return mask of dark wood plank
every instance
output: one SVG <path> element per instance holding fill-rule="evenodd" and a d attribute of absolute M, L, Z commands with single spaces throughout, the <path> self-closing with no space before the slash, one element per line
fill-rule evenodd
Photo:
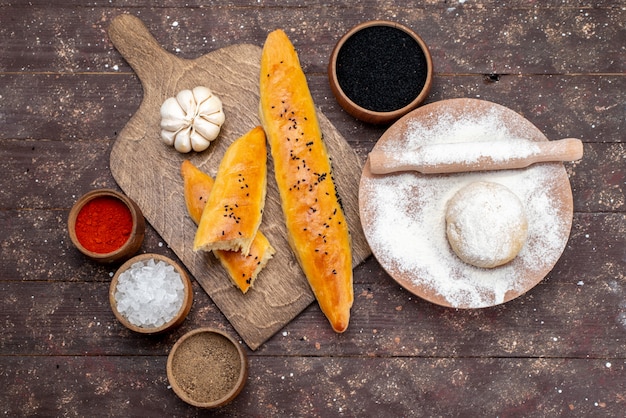
<path fill-rule="evenodd" d="M 471 2 L 460 1 L 454 2 L 447 0 L 409 0 L 399 5 L 408 8 L 442 8 L 446 9 L 453 8 L 463 8 L 467 9 L 491 7 L 497 6 L 509 9 L 518 8 L 535 9 L 558 8 L 564 6 L 564 2 L 560 0 L 545 0 L 539 3 L 530 3 L 525 0 L 483 0 Z M 110 7 L 136 8 L 145 7 L 170 8 L 200 8 L 207 5 L 201 0 L 186 1 L 182 0 L 162 0 L 156 5 L 149 0 L 110 0 L 105 3 Z M 265 0 L 261 6 L 265 8 L 273 8 L 280 7 L 287 10 L 311 5 L 311 1 L 301 0 L 291 0 L 286 3 L 280 0 Z M 579 0 L 575 2 L 576 7 L 584 9 L 591 8 L 607 8 L 619 6 L 619 1 L 613 0 Z M 10 1 L 4 0 L 0 2 L 0 6 L 26 7 L 35 6 L 46 6 L 50 4 L 44 0 L 33 0 Z M 87 7 L 102 6 L 98 1 L 86 1 L 79 4 L 72 0 L 55 0 L 55 7 Z M 259 7 L 259 5 L 252 4 L 246 0 L 231 0 L 220 5 L 233 8 L 248 7 Z M 368 8 L 381 4 L 376 0 L 365 0 L 358 3 L 361 8 Z M 354 8 L 356 7 L 348 3 L 339 3 L 332 6 L 339 9 Z"/>
<path fill-rule="evenodd" d="M 114 139 L 139 107 L 143 93 L 139 80 L 133 75 L 90 74 L 60 75 L 36 74 L 0 74 L 0 94 L 3 99 L 3 110 L 6 123 L 0 133 L 0 139 L 40 139 L 72 142 L 80 140 L 93 140 Z M 618 133 L 626 130 L 626 121 L 623 116 L 622 105 L 626 88 L 626 77 L 617 75 L 535 76 L 500 76 L 497 82 L 483 76 L 436 75 L 428 102 L 460 97 L 477 98 L 502 104 L 521 114 L 533 123 L 550 139 L 577 137 L 587 142 L 623 142 L 623 137 Z M 326 75 L 310 74 L 308 79 L 316 104 L 361 157 L 367 154 L 386 127 L 372 126 L 358 121 L 344 112 L 332 96 Z"/>
<path fill-rule="evenodd" d="M 224 408 L 211 412 L 211 416 L 223 417 L 276 416 L 501 416 L 511 417 L 556 416 L 622 416 L 626 395 L 624 386 L 613 382 L 626 382 L 626 368 L 622 361 L 566 359 L 491 359 L 375 357 L 360 358 L 280 357 L 251 357 L 250 362 L 250 378 L 239 397 Z M 34 357 L 15 356 L 4 359 L 2 376 L 5 384 L 0 396 L 1 411 L 8 416 L 205 416 L 206 412 L 184 404 L 169 387 L 165 373 L 166 356 L 140 356 L 128 357 L 106 356 Z"/>
<path fill-rule="evenodd" d="M 626 352 L 622 337 L 626 331 L 626 287 L 620 278 L 626 276 L 626 261 L 622 256 L 626 243 L 626 217 L 622 214 L 576 214 L 570 241 L 561 260 L 540 284 L 526 294 L 506 304 L 479 310 L 458 310 L 438 307 L 408 293 L 383 272 L 373 258 L 355 270 L 355 301 L 350 329 L 339 336 L 329 328 L 315 303 L 258 350 L 258 354 L 271 356 L 292 353 L 308 356 L 526 357 L 625 358 Z M 6 309 L 0 355 L 16 352 L 35 355 L 81 355 L 85 353 L 104 355 L 164 353 L 183 331 L 206 325 L 222 327 L 225 319 L 195 282 L 195 303 L 187 321 L 172 335 L 154 338 L 135 335 L 118 324 L 110 310 L 107 294 L 112 269 L 86 264 L 79 266 L 71 264 L 67 255 L 58 254 L 49 247 L 27 254 L 12 254 L 16 271 L 3 263 L 2 276 L 12 279 L 0 281 L 0 289 Z M 25 273 L 26 260 L 42 256 L 57 262 L 39 270 Z M 152 251 L 159 252 L 158 243 L 153 243 Z"/>
<path fill-rule="evenodd" d="M 47 228 L 54 228 L 56 236 L 47 237 L 58 242 L 63 238 L 67 213 L 57 212 L 61 210 L 68 211 L 79 196 L 94 188 L 118 188 L 108 168 L 107 163 L 112 142 L 108 140 L 97 141 L 75 141 L 65 142 L 42 140 L 0 140 L 0 146 L 5 157 L 4 168 L 7 175 L 0 176 L 0 188 L 3 192 L 0 202 L 0 209 L 48 209 L 54 211 L 42 216 L 55 223 Z M 623 212 L 626 208 L 624 196 L 624 179 L 626 175 L 626 167 L 623 163 L 626 150 L 623 143 L 589 143 L 584 146 L 585 154 L 579 163 L 565 163 L 574 194 L 574 207 L 576 212 L 612 211 Z M 6 236 L 17 242 L 27 242 L 34 248 L 38 248 L 37 237 L 29 235 L 23 222 L 35 222 L 27 212 L 19 212 L 11 216 L 17 216 L 17 223 L 10 223 L 7 216 Z M 363 142 L 357 132 L 352 135 L 354 147 L 361 147 L 363 157 L 369 150 L 371 142 Z M 24 221 L 19 221 L 20 217 L 25 217 Z"/>
<path fill-rule="evenodd" d="M 160 337 L 136 336 L 116 322 L 105 299 L 113 268 L 92 264 L 72 248 L 64 228 L 68 211 L 77 196 L 95 187 L 117 187 L 108 167 L 110 149 L 119 132 L 140 105 L 143 93 L 139 80 L 108 39 L 107 29 L 114 16 L 126 12 L 140 15 L 161 46 L 182 58 L 193 58 L 238 42 L 261 46 L 269 29 L 285 27 L 298 49 L 317 104 L 360 157 L 365 157 L 386 128 L 360 123 L 341 110 L 330 91 L 325 71 L 329 55 L 340 35 L 359 22 L 375 18 L 394 20 L 414 28 L 432 48 L 437 76 L 428 102 L 460 97 L 480 98 L 500 103 L 522 114 L 552 139 L 573 136 L 585 140 L 584 160 L 566 165 L 574 192 L 575 216 L 568 247 L 551 273 L 527 294 L 504 305 L 473 311 L 449 310 L 426 302 L 401 289 L 371 257 L 355 271 L 355 308 L 348 333 L 335 335 L 314 303 L 254 353 L 249 350 L 251 367 L 248 384 L 236 401 L 213 416 L 622 416 L 626 402 L 626 287 L 625 150 L 624 146 L 626 74 L 624 51 L 626 11 L 621 0 L 544 1 L 510 0 L 365 1 L 354 3 L 266 0 L 259 2 L 232 0 L 226 2 L 123 0 L 100 2 L 0 0 L 0 205 L 0 322 L 3 332 L 0 342 L 0 412 L 7 416 L 207 415 L 177 399 L 168 386 L 165 373 L 166 354 L 181 333 L 199 326 L 215 326 L 235 335 L 231 325 L 195 281 L 192 313 L 178 330 Z M 150 225 L 142 251 L 154 251 L 177 258 Z"/>
<path fill-rule="evenodd" d="M 268 31 L 280 27 L 286 30 L 303 57 L 303 66 L 307 72 L 324 73 L 332 48 L 342 35 L 358 23 L 372 19 L 387 19 L 397 21 L 415 29 L 430 47 L 437 72 L 447 73 L 500 74 L 622 73 L 626 69 L 626 60 L 616 58 L 623 55 L 620 42 L 610 42 L 626 38 L 626 29 L 623 24 L 626 12 L 617 2 L 605 4 L 599 7 L 543 7 L 520 4 L 504 7 L 490 3 L 471 6 L 455 2 L 451 4 L 441 1 L 434 6 L 398 5 L 371 1 L 358 7 L 338 7 L 300 2 L 281 8 L 260 4 L 240 6 L 185 7 L 184 2 L 176 2 L 177 7 L 80 7 L 43 5 L 28 7 L 3 7 L 3 19 L 10 24 L 0 26 L 0 42 L 6 47 L 0 72 L 130 72 L 129 66 L 111 48 L 106 31 L 112 19 L 122 12 L 139 13 L 150 30 L 165 49 L 185 58 L 194 58 L 225 46 L 240 43 L 262 44 Z"/>

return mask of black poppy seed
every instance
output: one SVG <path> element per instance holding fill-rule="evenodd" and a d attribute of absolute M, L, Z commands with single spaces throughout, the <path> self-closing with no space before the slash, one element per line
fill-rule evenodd
<path fill-rule="evenodd" d="M 379 111 L 392 111 L 406 106 L 416 98 L 425 86 L 427 75 L 427 63 L 425 55 L 418 43 L 404 31 L 390 26 L 372 26 L 358 31 L 348 39 L 338 53 L 336 71 L 340 87 L 352 101 L 370 110 Z"/>

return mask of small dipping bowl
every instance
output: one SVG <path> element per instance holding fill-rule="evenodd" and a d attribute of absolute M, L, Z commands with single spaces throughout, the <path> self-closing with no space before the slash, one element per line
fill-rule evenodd
<path fill-rule="evenodd" d="M 352 116 L 364 122 L 375 124 L 390 124 L 424 102 L 431 89 L 433 77 L 433 63 L 428 47 L 418 35 L 410 29 L 398 23 L 378 20 L 361 23 L 349 30 L 339 41 L 332 52 L 328 67 L 328 75 L 331 89 L 341 107 Z"/>
<path fill-rule="evenodd" d="M 119 322 L 132 331 L 143 334 L 157 334 L 166 332 L 178 326 L 184 321 L 191 309 L 193 301 L 193 291 L 191 282 L 185 271 L 175 262 L 167 257 L 157 254 L 146 253 L 134 257 L 128 260 L 119 267 L 112 279 L 109 290 L 109 299 L 112 310 Z M 173 267 L 175 272 L 179 275 L 183 285 L 182 296 L 182 305 L 175 315 L 169 320 L 160 326 L 148 327 L 137 325 L 137 321 L 131 322 L 118 308 L 118 300 L 116 296 L 121 275 L 138 263 L 148 266 L 152 259 L 156 265 L 160 260 Z M 138 283 L 144 279 L 135 277 L 134 288 L 141 288 L 142 285 Z M 156 290 L 151 288 L 145 292 L 154 293 Z M 142 299 L 138 299 L 132 303 L 140 303 Z M 159 306 L 154 309 L 163 309 L 163 306 Z M 130 297 L 127 290 L 125 297 Z M 150 294 L 147 296 L 155 296 L 154 294 Z"/>
<path fill-rule="evenodd" d="M 71 241 L 78 250 L 92 260 L 105 264 L 123 261 L 135 254 L 140 248 L 143 242 L 145 233 L 145 219 L 140 209 L 134 201 L 125 195 L 112 189 L 99 189 L 90 191 L 79 198 L 70 210 L 68 221 L 68 230 Z M 108 222 L 112 225 L 111 235 L 105 238 L 107 247 L 113 246 L 113 250 L 103 247 L 104 242 L 89 242 L 87 234 L 97 231 L 98 235 L 106 232 Z M 131 224 L 130 230 L 123 230 L 119 229 L 122 220 Z M 97 205 L 106 206 L 107 214 L 102 207 L 96 209 Z M 103 237 L 98 237 L 99 241 Z M 81 231 L 77 232 L 78 227 Z"/>
<path fill-rule="evenodd" d="M 184 401 L 189 404 L 197 407 L 210 409 L 222 407 L 232 401 L 242 391 L 248 376 L 248 367 L 247 356 L 240 344 L 230 336 L 220 330 L 209 328 L 200 328 L 183 335 L 175 344 L 169 354 L 166 367 L 168 380 L 175 393 Z"/>

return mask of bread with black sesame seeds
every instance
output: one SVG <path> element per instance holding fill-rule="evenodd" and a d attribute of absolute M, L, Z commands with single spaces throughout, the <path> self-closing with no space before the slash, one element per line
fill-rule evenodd
<path fill-rule="evenodd" d="M 213 187 L 203 211 L 194 240 L 193 251 L 209 251 L 218 250 L 239 251 L 248 256 L 251 245 L 261 223 L 267 188 L 267 150 L 265 133 L 261 127 L 257 126 L 232 143 L 226 151 L 220 163 Z"/>
<path fill-rule="evenodd" d="M 318 122 L 314 104 L 296 52 L 284 31 L 276 30 L 269 34 L 263 47 L 260 78 L 260 118 L 269 143 L 290 245 L 308 281 L 321 309 L 336 332 L 344 332 L 348 326 L 353 298 L 352 249 L 348 226 L 332 175 L 331 163 Z"/>
<path fill-rule="evenodd" d="M 253 286 L 256 279 L 259 274 L 276 252 L 265 235 L 259 229 L 250 248 L 250 254 L 246 256 L 239 251 L 216 250 L 212 252 L 226 271 L 234 285 L 240 289 L 244 294 Z M 213 187 L 214 181 L 210 176 L 199 169 L 188 160 L 184 160 L 181 166 L 181 174 L 184 184 L 184 197 L 187 210 L 192 220 L 198 225 L 208 198 Z"/>

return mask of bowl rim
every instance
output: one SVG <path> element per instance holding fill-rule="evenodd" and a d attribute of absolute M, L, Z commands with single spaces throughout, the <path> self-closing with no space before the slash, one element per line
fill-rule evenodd
<path fill-rule="evenodd" d="M 82 253 L 92 259 L 98 261 L 112 261 L 120 259 L 130 252 L 137 251 L 142 244 L 145 228 L 145 220 L 141 211 L 134 201 L 127 196 L 113 189 L 104 188 L 92 190 L 82 195 L 73 205 L 68 216 L 68 232 L 73 245 Z M 87 203 L 102 197 L 112 197 L 117 199 L 123 203 L 127 208 L 130 211 L 133 225 L 128 239 L 122 246 L 108 253 L 98 253 L 85 248 L 78 238 L 76 232 L 76 223 L 78 215 Z M 135 242 L 137 236 L 141 236 L 139 242 Z"/>
<path fill-rule="evenodd" d="M 118 268 L 111 281 L 109 288 L 109 300 L 112 311 L 117 320 L 127 328 L 135 332 L 142 334 L 156 334 L 164 332 L 174 328 L 182 323 L 190 312 L 193 301 L 193 291 L 191 282 L 188 275 L 180 265 L 170 258 L 157 253 L 145 253 L 133 257 L 125 262 Z M 161 326 L 156 328 L 144 328 L 133 324 L 117 310 L 117 303 L 115 297 L 116 288 L 120 275 L 134 264 L 141 261 L 142 262 L 151 259 L 163 261 L 173 266 L 180 276 L 184 286 L 184 296 L 182 305 L 179 311 L 172 319 Z"/>
<path fill-rule="evenodd" d="M 167 377 L 170 384 L 177 396 L 187 403 L 194 406 L 208 409 L 221 407 L 229 403 L 238 396 L 245 385 L 248 377 L 248 362 L 247 355 L 240 343 L 227 333 L 221 330 L 210 327 L 202 327 L 188 332 L 179 338 L 170 351 L 167 361 L 166 368 Z M 200 402 L 190 398 L 178 383 L 173 371 L 173 361 L 177 351 L 184 343 L 192 337 L 202 333 L 207 333 L 216 334 L 226 339 L 236 348 L 241 368 L 237 380 L 231 389 L 221 398 L 216 400 L 205 402 Z"/>
<path fill-rule="evenodd" d="M 328 77 L 332 91 L 339 103 L 349 114 L 358 119 L 366 122 L 378 124 L 389 123 L 399 118 L 423 103 L 429 94 L 432 86 L 434 73 L 432 57 L 429 49 L 427 45 L 417 33 L 405 25 L 396 22 L 385 20 L 372 20 L 360 23 L 354 26 L 342 36 L 333 49 L 331 55 L 328 66 Z M 425 56 L 427 68 L 426 80 L 423 87 L 418 96 L 413 99 L 410 103 L 403 107 L 392 111 L 376 111 L 365 108 L 356 103 L 344 92 L 339 83 L 336 70 L 337 58 L 341 49 L 347 41 L 356 33 L 364 29 L 376 26 L 388 26 L 403 31 L 416 41 Z"/>

